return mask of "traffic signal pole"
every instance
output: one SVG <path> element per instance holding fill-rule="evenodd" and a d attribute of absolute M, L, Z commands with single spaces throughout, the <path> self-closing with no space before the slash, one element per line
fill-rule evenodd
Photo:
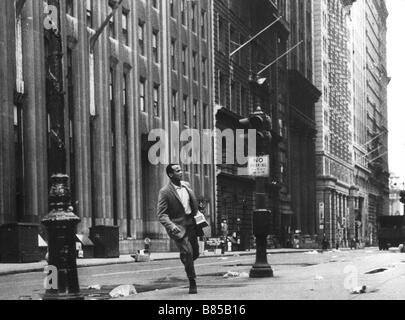
<path fill-rule="evenodd" d="M 267 207 L 266 200 L 268 196 L 266 192 L 266 183 L 268 180 L 268 174 L 255 174 L 255 209 L 252 218 L 253 230 L 256 240 L 256 260 L 250 271 L 250 278 L 256 278 L 273 277 L 273 271 L 267 260 L 267 237 L 270 232 L 271 211 Z M 246 129 L 256 129 L 256 144 L 257 148 L 256 153 L 256 158 L 258 161 L 259 157 L 269 155 L 271 136 L 270 132 L 271 124 L 271 118 L 263 112 L 260 107 L 257 107 L 256 111 L 249 116 L 249 118 L 241 119 L 240 122 Z"/>
<path fill-rule="evenodd" d="M 267 260 L 267 236 L 269 235 L 270 225 L 270 218 L 271 214 L 270 210 L 266 209 L 266 202 L 265 183 L 268 179 L 261 177 L 256 177 L 256 192 L 255 194 L 256 208 L 253 213 L 253 229 L 256 240 L 256 260 L 250 271 L 249 276 L 253 278 L 273 277 L 273 271 Z"/>

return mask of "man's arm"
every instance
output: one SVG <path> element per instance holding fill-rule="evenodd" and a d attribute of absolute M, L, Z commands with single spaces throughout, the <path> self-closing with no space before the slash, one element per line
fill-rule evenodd
<path fill-rule="evenodd" d="M 169 231 L 176 231 L 174 230 L 179 228 L 173 223 L 169 217 L 168 213 L 168 209 L 169 207 L 167 195 L 162 191 L 159 192 L 158 203 L 158 207 L 157 212 L 158 218 L 161 224 Z"/>

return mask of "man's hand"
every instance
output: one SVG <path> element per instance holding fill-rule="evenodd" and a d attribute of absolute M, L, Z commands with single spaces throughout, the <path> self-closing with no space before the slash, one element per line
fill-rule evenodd
<path fill-rule="evenodd" d="M 182 231 L 176 226 L 175 226 L 171 229 L 171 233 L 176 234 L 177 234 Z"/>

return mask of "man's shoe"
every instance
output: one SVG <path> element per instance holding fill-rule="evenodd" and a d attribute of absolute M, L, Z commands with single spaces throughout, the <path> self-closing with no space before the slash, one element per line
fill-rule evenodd
<path fill-rule="evenodd" d="M 194 279 L 190 279 L 189 281 L 190 283 L 189 290 L 189 294 L 197 294 L 197 288 L 196 281 Z"/>

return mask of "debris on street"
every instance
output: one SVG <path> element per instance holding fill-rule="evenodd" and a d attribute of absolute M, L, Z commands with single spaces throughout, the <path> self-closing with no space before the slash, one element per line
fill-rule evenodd
<path fill-rule="evenodd" d="M 135 259 L 135 262 L 150 262 L 150 255 L 146 254 L 138 253 L 136 253 L 133 255 L 130 256 Z"/>
<path fill-rule="evenodd" d="M 316 275 L 315 278 L 315 280 L 324 280 L 324 277 L 319 275 Z"/>
<path fill-rule="evenodd" d="M 379 269 L 375 269 L 365 273 L 368 274 L 373 274 L 380 273 L 388 270 L 385 268 L 377 268 Z"/>
<path fill-rule="evenodd" d="M 363 285 L 363 286 L 356 287 L 351 290 L 351 293 L 354 294 L 362 294 L 366 293 L 367 289 L 367 286 Z"/>
<path fill-rule="evenodd" d="M 314 255 L 319 254 L 319 252 L 315 250 L 307 252 L 304 252 L 304 254 L 310 255 Z"/>
<path fill-rule="evenodd" d="M 248 278 L 249 276 L 249 274 L 245 272 L 239 273 L 240 272 L 229 271 L 222 277 L 227 278 Z"/>
<path fill-rule="evenodd" d="M 86 288 L 89 290 L 101 290 L 101 285 L 97 284 L 95 285 L 91 285 Z"/>
<path fill-rule="evenodd" d="M 239 272 L 228 271 L 223 277 L 226 278 L 233 277 L 237 277 L 239 276 Z"/>
<path fill-rule="evenodd" d="M 112 298 L 125 297 L 136 294 L 138 293 L 133 285 L 121 285 L 112 290 L 109 294 Z"/>

